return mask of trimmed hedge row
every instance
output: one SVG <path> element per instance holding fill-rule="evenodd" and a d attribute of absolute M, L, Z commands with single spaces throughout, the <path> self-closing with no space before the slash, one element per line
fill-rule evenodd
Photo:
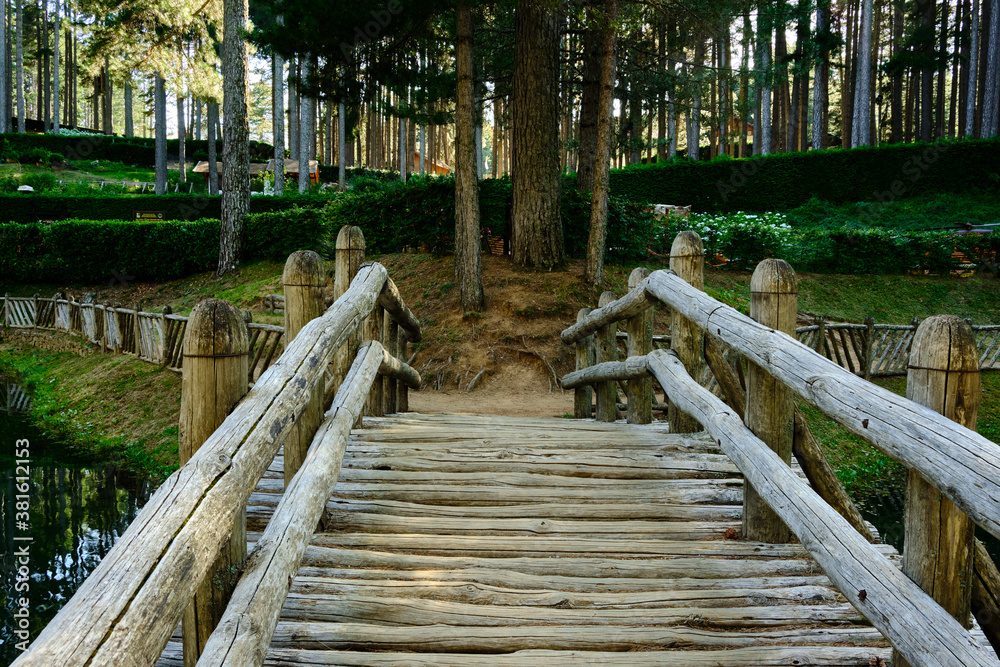
<path fill-rule="evenodd" d="M 151 138 L 107 136 L 79 136 L 65 135 L 4 133 L 0 135 L 0 148 L 5 144 L 19 153 L 39 148 L 62 155 L 68 160 L 101 159 L 131 165 L 153 166 L 155 161 L 155 140 Z M 250 141 L 251 160 L 269 160 L 273 155 L 273 146 L 262 142 Z M 185 143 L 186 154 L 189 159 L 197 152 L 207 156 L 208 141 L 187 139 Z M 172 139 L 167 142 L 167 154 L 177 155 L 179 150 L 179 139 Z M 222 140 L 217 140 L 218 156 L 222 155 Z"/>
<path fill-rule="evenodd" d="M 164 211 L 164 220 L 191 220 L 199 218 L 219 218 L 221 214 L 221 196 L 196 195 L 173 193 L 158 196 L 149 194 L 137 195 L 104 195 L 98 194 L 76 195 L 36 193 L 15 193 L 0 195 L 0 219 L 6 222 L 32 223 L 41 218 L 66 218 L 94 220 L 134 220 L 135 211 Z M 282 197 L 253 196 L 250 200 L 250 212 L 255 213 L 286 210 L 296 207 L 322 207 L 330 197 L 317 194 L 298 195 L 290 194 Z"/>
<path fill-rule="evenodd" d="M 1000 169 L 1000 138 L 982 140 L 945 140 L 930 144 L 902 144 L 865 148 L 787 153 L 737 160 L 723 158 L 707 162 L 680 160 L 669 163 L 632 166 L 610 172 L 610 190 L 612 194 L 642 202 L 693 206 L 694 212 L 759 212 L 788 210 L 802 205 L 815 198 L 836 204 L 872 200 L 890 201 L 933 192 L 962 192 L 979 189 L 997 192 Z"/>
<path fill-rule="evenodd" d="M 219 220 L 199 219 L 188 222 L 158 222 L 69 220 L 48 224 L 0 224 L 0 277 L 21 282 L 75 282 L 93 284 L 120 279 L 124 276 L 131 280 L 166 280 L 216 268 L 219 250 Z M 247 218 L 244 256 L 248 259 L 284 259 L 297 249 L 322 250 L 327 231 L 318 210 L 297 208 L 276 213 L 251 214 Z"/>

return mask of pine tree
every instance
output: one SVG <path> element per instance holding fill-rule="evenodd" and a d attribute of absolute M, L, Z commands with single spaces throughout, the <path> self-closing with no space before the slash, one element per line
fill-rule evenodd
<path fill-rule="evenodd" d="M 243 36 L 248 27 L 248 0 L 223 0 L 223 30 L 222 63 L 224 131 L 223 170 L 226 179 L 222 197 L 222 212 L 220 230 L 220 252 L 217 273 L 221 276 L 235 270 L 240 261 L 246 216 L 249 210 L 250 184 L 246 176 L 249 172 L 249 132 L 246 100 L 248 60 L 247 45 Z"/>
<path fill-rule="evenodd" d="M 483 311 L 485 306 L 481 274 L 481 246 L 480 237 L 478 183 L 474 126 L 475 120 L 475 91 L 473 57 L 473 21 L 472 12 L 467 0 L 458 0 L 456 15 L 457 32 L 456 39 L 457 100 L 455 117 L 456 135 L 455 198 L 456 205 L 455 254 L 455 277 L 460 286 L 460 303 L 462 311 Z M 405 179 L 405 169 L 401 169 L 401 174 Z"/>

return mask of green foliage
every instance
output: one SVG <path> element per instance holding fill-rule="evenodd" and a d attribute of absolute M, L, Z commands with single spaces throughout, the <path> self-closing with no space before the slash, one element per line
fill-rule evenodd
<path fill-rule="evenodd" d="M 149 194 L 131 195 L 98 193 L 88 188 L 80 194 L 72 192 L 61 194 L 17 193 L 0 196 L 0 210 L 5 221 L 27 223 L 37 221 L 39 212 L 46 212 L 46 219 L 72 216 L 76 219 L 105 220 L 134 220 L 136 211 L 163 211 L 165 220 L 190 220 L 209 217 L 218 218 L 221 214 L 221 196 L 194 195 L 179 193 L 171 193 L 158 196 Z M 291 194 L 283 197 L 251 197 L 249 210 L 253 213 L 285 210 L 295 207 L 320 207 L 328 200 L 327 196 Z"/>
<path fill-rule="evenodd" d="M 978 190 L 996 193 L 995 175 L 1000 172 L 1000 138 L 983 140 L 951 140 L 928 144 L 918 143 L 851 149 L 785 153 L 739 160 L 718 160 L 707 162 L 681 161 L 647 165 L 635 165 L 611 172 L 610 185 L 612 194 L 643 202 L 692 206 L 696 212 L 754 212 L 783 211 L 804 205 L 814 198 L 827 202 L 895 201 L 933 193 L 957 193 Z"/>
<path fill-rule="evenodd" d="M 70 220 L 47 224 L 0 224 L 0 277 L 16 282 L 77 282 L 91 284 L 115 280 L 124 275 L 130 280 L 165 280 L 212 269 L 216 266 L 219 252 L 219 221 L 212 219 L 201 219 L 188 222 L 158 222 Z M 326 231 L 318 209 L 296 208 L 278 213 L 250 214 L 247 219 L 244 255 L 247 259 L 283 259 L 297 249 L 320 249 Z"/>
<path fill-rule="evenodd" d="M 57 180 L 54 174 L 46 172 L 27 174 L 23 179 L 23 183 L 32 187 L 37 192 L 45 191 L 54 189 L 57 185 Z"/>

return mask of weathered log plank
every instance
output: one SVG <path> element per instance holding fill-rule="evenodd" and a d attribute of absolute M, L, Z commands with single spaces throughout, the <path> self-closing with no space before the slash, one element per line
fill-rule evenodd
<path fill-rule="evenodd" d="M 258 665 L 262 662 L 292 578 L 298 569 L 304 550 L 325 508 L 325 503 L 336 483 L 350 429 L 360 416 L 371 383 L 384 359 L 384 349 L 375 341 L 362 347 L 323 422 L 320 426 L 301 469 L 292 480 L 270 522 L 250 555 L 224 615 L 205 647 L 199 663 L 206 667 L 225 664 Z"/>
<path fill-rule="evenodd" d="M 668 353 L 657 351 L 648 356 L 651 371 L 682 409 L 698 418 L 743 471 L 748 481 L 802 541 L 847 599 L 890 639 L 896 649 L 911 663 L 923 665 L 997 665 L 996 656 L 987 655 L 965 629 L 916 585 L 879 554 L 877 548 L 864 540 L 847 522 L 795 476 L 779 457 L 745 428 L 737 415 L 687 376 L 680 361 Z"/>
<path fill-rule="evenodd" d="M 620 381 L 633 380 L 639 378 L 649 377 L 649 373 L 645 366 L 644 357 L 632 357 L 624 361 L 609 361 L 598 363 L 578 371 L 574 371 L 563 376 L 561 382 L 563 389 L 575 389 L 582 386 L 614 381 Z"/>
<path fill-rule="evenodd" d="M 633 289 L 624 296 L 592 311 L 581 321 L 562 332 L 561 338 L 564 344 L 572 344 L 604 327 L 637 315 L 655 304 L 655 298 L 643 289 Z M 613 339 L 616 332 L 612 331 Z M 645 285 L 645 280 L 639 285 Z"/>
<path fill-rule="evenodd" d="M 117 665 L 125 655 L 139 665 L 153 664 L 230 532 L 233 521 L 309 399 L 311 384 L 321 376 L 333 353 L 372 308 L 387 276 L 384 267 L 375 264 L 360 273 L 348 291 L 324 316 L 307 324 L 275 365 L 264 374 L 251 391 L 189 462 L 164 482 L 109 553 L 27 651 L 15 661 L 17 665 Z"/>
<path fill-rule="evenodd" d="M 931 410 L 865 381 L 823 358 L 785 334 L 770 330 L 700 292 L 665 271 L 656 271 L 647 279 L 646 289 L 684 314 L 713 335 L 721 338 L 752 362 L 761 366 L 827 415 L 893 458 L 918 471 L 988 531 L 1000 536 L 1000 450 L 995 443 Z"/>

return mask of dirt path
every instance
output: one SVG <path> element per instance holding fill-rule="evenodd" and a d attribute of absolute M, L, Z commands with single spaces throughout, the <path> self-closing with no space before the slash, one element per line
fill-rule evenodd
<path fill-rule="evenodd" d="M 518 365 L 507 365 L 495 374 L 485 376 L 471 393 L 452 387 L 438 391 L 430 389 L 410 393 L 409 406 L 412 411 L 424 413 L 461 412 L 526 417 L 561 417 L 573 411 L 573 391 L 561 392 L 556 386 L 550 389 L 549 378 L 530 366 Z"/>

